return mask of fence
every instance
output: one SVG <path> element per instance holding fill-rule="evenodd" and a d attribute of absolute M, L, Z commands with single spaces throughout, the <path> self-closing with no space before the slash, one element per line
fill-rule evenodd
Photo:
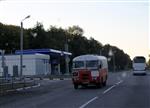
<path fill-rule="evenodd" d="M 1 77 L 0 80 L 0 95 L 6 94 L 6 93 L 11 91 L 15 91 L 20 88 L 25 89 L 23 88 L 31 86 L 36 85 L 36 83 L 34 79 L 24 77 L 22 78 L 18 78 L 14 77 L 6 78 Z"/>

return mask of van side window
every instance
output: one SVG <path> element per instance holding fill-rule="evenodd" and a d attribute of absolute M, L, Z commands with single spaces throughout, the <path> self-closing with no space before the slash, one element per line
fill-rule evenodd
<path fill-rule="evenodd" d="M 99 68 L 101 69 L 103 66 L 102 61 L 99 61 Z"/>
<path fill-rule="evenodd" d="M 98 68 L 101 69 L 102 67 L 102 65 L 100 63 Z"/>

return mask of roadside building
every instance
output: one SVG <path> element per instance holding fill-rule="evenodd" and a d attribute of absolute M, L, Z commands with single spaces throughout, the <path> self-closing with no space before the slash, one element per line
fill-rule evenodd
<path fill-rule="evenodd" d="M 28 50 L 23 50 L 23 53 L 24 55 L 29 54 L 33 54 L 37 53 L 44 54 L 48 55 L 50 57 L 49 62 L 49 66 L 51 71 L 50 72 L 51 75 L 57 75 L 64 74 L 66 73 L 66 69 L 65 65 L 64 65 L 66 61 L 64 60 L 66 59 L 68 63 L 69 63 L 71 55 L 72 55 L 72 53 L 64 51 L 57 50 L 53 49 L 26 49 Z M 20 50 L 16 50 L 15 54 L 19 54 L 21 53 Z"/>
<path fill-rule="evenodd" d="M 43 54 L 39 54 L 35 53 L 37 54 L 27 54 L 23 55 L 23 70 L 22 75 L 28 76 L 33 75 L 46 75 L 51 73 L 51 68 L 49 64 L 49 59 L 51 58 L 47 55 Z M 4 59 L 4 63 L 5 63 L 3 76 L 13 76 L 18 77 L 20 74 L 20 55 L 5 55 Z M 2 66 L 2 62 L 0 61 L 0 66 L 1 68 Z M 2 59 L 2 57 L 0 57 L 0 60 L 3 60 Z"/>
<path fill-rule="evenodd" d="M 33 75 L 59 75 L 64 74 L 66 70 L 62 70 L 66 67 L 64 66 L 63 66 L 61 62 L 65 63 L 66 57 L 67 59 L 69 64 L 69 57 L 73 54 L 69 52 L 68 52 L 51 49 L 30 49 L 28 50 L 23 50 L 23 70 L 22 75 L 30 76 Z M 0 76 L 8 76 L 8 75 L 17 77 L 18 76 L 20 75 L 20 54 L 21 54 L 20 50 L 17 50 L 14 55 L 5 55 L 3 59 L 5 60 L 2 60 L 2 56 L 0 56 Z M 2 64 L 4 64 L 4 69 L 3 71 Z"/>

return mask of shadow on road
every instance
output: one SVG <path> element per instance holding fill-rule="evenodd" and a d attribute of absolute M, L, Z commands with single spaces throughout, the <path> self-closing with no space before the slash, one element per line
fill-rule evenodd
<path fill-rule="evenodd" d="M 77 89 L 84 90 L 98 90 L 99 88 L 99 90 L 108 88 L 112 86 L 113 85 L 107 85 L 104 87 L 98 87 L 94 85 L 91 85 L 87 86 L 81 86 Z"/>

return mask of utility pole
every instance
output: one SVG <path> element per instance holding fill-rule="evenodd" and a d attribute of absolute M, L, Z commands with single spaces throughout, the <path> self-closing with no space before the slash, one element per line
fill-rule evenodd
<path fill-rule="evenodd" d="M 65 62 L 66 66 L 65 64 L 66 69 L 66 73 L 69 74 L 69 58 L 67 54 L 65 56 Z M 66 39 L 65 47 L 65 51 L 68 52 L 68 43 Z"/>
<path fill-rule="evenodd" d="M 113 52 L 113 61 L 114 73 L 115 71 L 115 54 Z"/>
<path fill-rule="evenodd" d="M 21 27 L 20 40 L 20 52 L 21 50 L 20 55 L 20 77 L 22 77 L 22 72 L 23 74 L 22 70 L 23 72 L 23 21 L 31 17 L 30 16 L 29 14 L 28 16 L 24 18 L 21 22 Z"/>
<path fill-rule="evenodd" d="M 0 50 L 0 52 L 2 56 L 1 60 L 2 58 L 2 76 L 5 76 L 4 67 L 5 69 L 5 60 L 4 56 L 5 50 Z"/>

